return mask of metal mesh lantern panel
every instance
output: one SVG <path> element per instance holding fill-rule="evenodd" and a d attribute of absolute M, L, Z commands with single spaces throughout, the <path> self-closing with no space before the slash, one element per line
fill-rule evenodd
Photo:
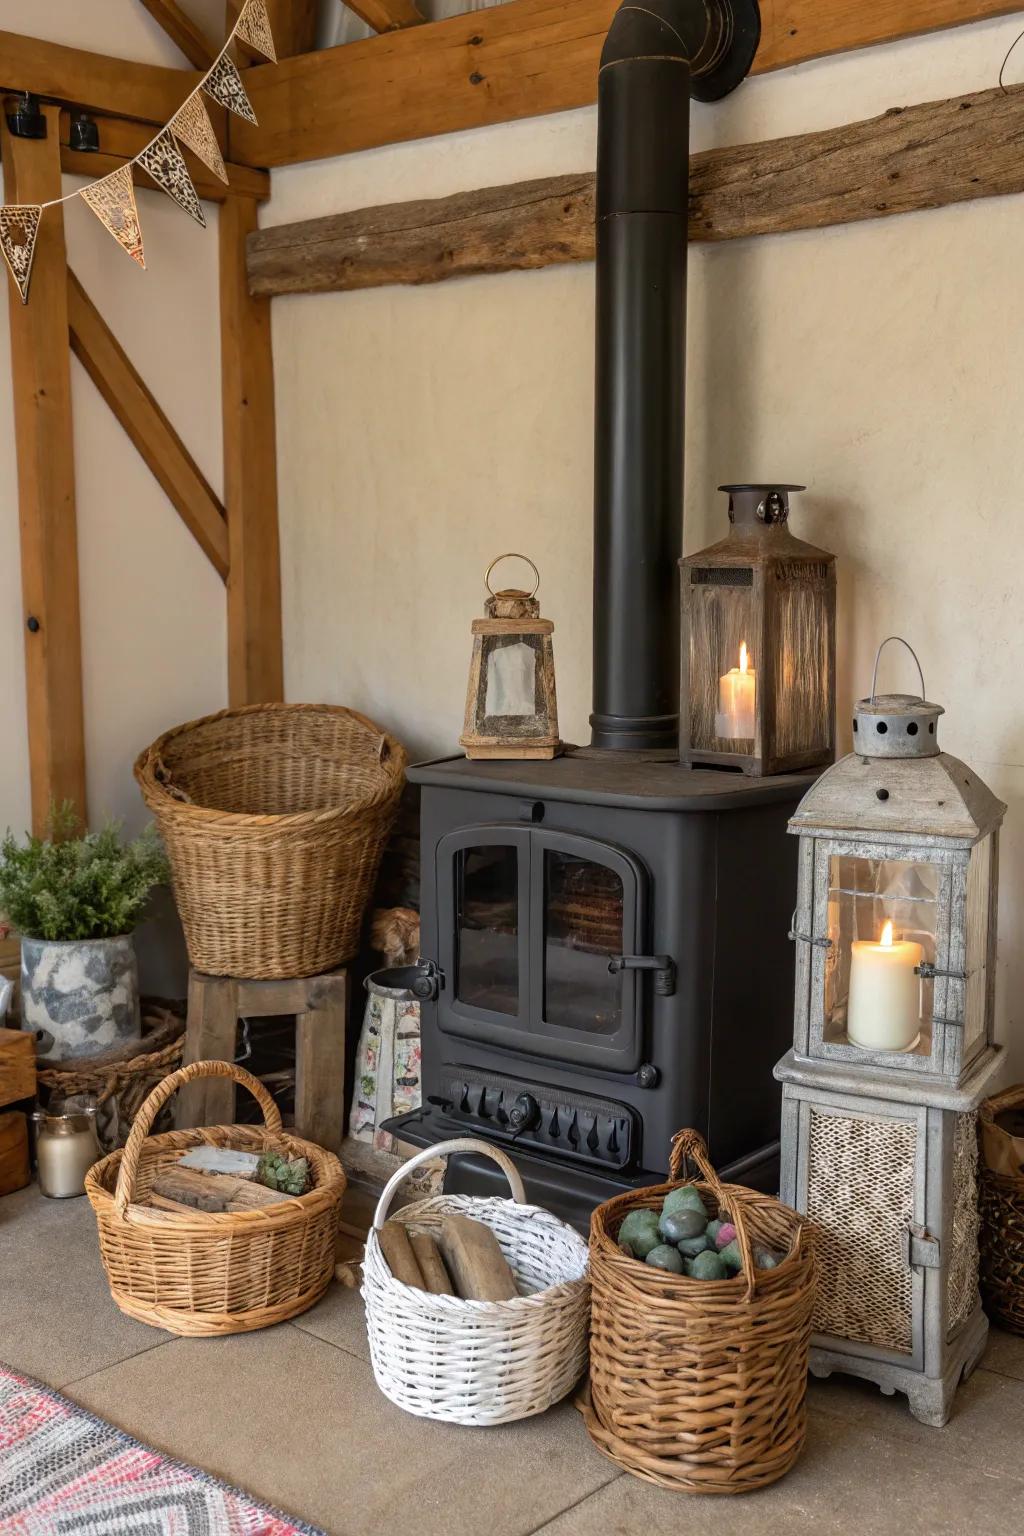
<path fill-rule="evenodd" d="M 950 1233 L 950 1251 L 947 1285 L 948 1329 L 951 1334 L 968 1319 L 978 1302 L 979 1249 L 978 1244 L 979 1222 L 977 1190 L 978 1145 L 975 1113 L 956 1115 L 953 1156 L 953 1204 Z"/>
<path fill-rule="evenodd" d="M 912 1278 L 903 1253 L 902 1233 L 912 1220 L 917 1150 L 917 1125 L 910 1121 L 823 1112 L 810 1107 L 807 1214 L 817 1227 L 818 1293 L 813 1327 L 820 1333 L 909 1353 L 912 1346 Z"/>
<path fill-rule="evenodd" d="M 768 611 L 768 660 L 773 672 L 774 726 L 772 752 L 777 759 L 827 749 L 832 746 L 832 700 L 831 651 L 829 625 L 828 566 L 797 562 L 775 567 Z"/>
<path fill-rule="evenodd" d="M 696 568 L 689 571 L 690 587 L 689 651 L 689 723 L 691 747 L 697 751 L 750 755 L 754 750 L 754 731 L 745 736 L 730 733 L 735 729 L 721 711 L 723 680 L 739 666 L 741 645 L 747 644 L 752 677 L 747 687 L 752 699 L 756 695 L 758 659 L 753 574 L 750 568 Z M 723 727 L 728 734 L 718 734 Z M 732 721 L 741 717 L 733 713 Z"/>

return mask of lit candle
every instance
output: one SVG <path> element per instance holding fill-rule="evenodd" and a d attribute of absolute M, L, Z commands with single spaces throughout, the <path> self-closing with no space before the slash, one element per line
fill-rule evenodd
<path fill-rule="evenodd" d="M 909 940 L 893 941 L 893 921 L 885 920 L 879 942 L 853 941 L 851 948 L 851 964 L 847 1019 L 847 1036 L 852 1043 L 866 1049 L 900 1051 L 912 1049 L 918 1041 L 920 1030 L 920 985 L 916 970 L 922 961 L 922 945 Z"/>
<path fill-rule="evenodd" d="M 728 740 L 753 739 L 755 735 L 755 704 L 756 674 L 749 664 L 747 645 L 741 642 L 738 667 L 730 669 L 719 681 L 719 705 L 716 717 L 716 733 L 719 738 Z"/>

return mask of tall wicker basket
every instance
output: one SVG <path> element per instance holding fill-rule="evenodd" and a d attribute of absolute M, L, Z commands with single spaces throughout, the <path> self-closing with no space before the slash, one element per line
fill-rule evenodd
<path fill-rule="evenodd" d="M 361 714 L 336 706 L 269 704 L 227 711 L 184 724 L 158 738 L 135 762 L 135 776 L 168 850 L 177 903 L 192 965 L 204 973 L 256 979 L 295 978 L 329 971 L 352 958 L 358 949 L 362 921 L 403 786 L 406 753 L 399 743 Z"/>
<path fill-rule="evenodd" d="M 775 1481 L 791 1468 L 803 1446 L 806 1425 L 805 1402 L 814 1290 L 814 1258 L 800 1217 L 771 1197 L 719 1181 L 698 1133 L 684 1130 L 673 1139 L 670 1183 L 623 1194 L 599 1206 L 592 1215 L 590 1246 L 592 1297 L 590 1384 L 577 1401 L 591 1437 L 600 1450 L 628 1472 L 669 1489 L 706 1494 L 751 1492 Z M 696 1185 L 709 1212 L 727 1211 L 736 1227 L 744 1272 L 726 1281 L 699 1280 L 646 1266 L 618 1248 L 617 1232 L 629 1210 L 659 1209 L 665 1196 L 678 1185 L 685 1156 L 690 1155 L 707 1180 Z M 787 1254 L 777 1268 L 755 1272 L 750 1254 L 754 1237 Z"/>
<path fill-rule="evenodd" d="M 991 1319 L 1010 1331 L 1024 1335 L 1024 1174 L 998 1174 L 985 1164 L 984 1146 L 979 1160 L 980 1258 L 980 1285 L 985 1311 Z M 1024 1109 L 1024 1086 L 1018 1085 L 983 1102 L 979 1109 L 980 1130 L 1004 1111 Z"/>
<path fill-rule="evenodd" d="M 287 1320 L 309 1308 L 323 1295 L 334 1274 L 338 1213 L 347 1180 L 336 1156 L 283 1131 L 279 1110 L 260 1081 L 230 1062 L 196 1062 L 171 1074 L 150 1094 L 140 1109 L 125 1147 L 95 1164 L 86 1177 L 86 1192 L 97 1218 L 101 1253 L 113 1300 L 126 1315 L 178 1335 L 216 1336 L 253 1330 Z M 302 1196 L 255 1210 L 227 1213 L 164 1210 L 144 1203 L 156 1176 L 199 1144 L 257 1152 L 269 1150 L 309 1159 L 312 1188 Z M 198 1077 L 227 1076 L 253 1093 L 264 1115 L 265 1126 L 202 1127 L 149 1136 L 156 1115 L 177 1088 Z"/>

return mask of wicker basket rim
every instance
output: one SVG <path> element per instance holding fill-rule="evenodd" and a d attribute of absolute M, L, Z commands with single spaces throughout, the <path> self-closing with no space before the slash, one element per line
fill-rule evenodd
<path fill-rule="evenodd" d="M 135 1202 L 128 1203 L 123 1218 L 118 1217 L 115 1201 L 115 1189 L 107 1187 L 106 1179 L 112 1178 L 114 1186 L 125 1148 L 117 1148 L 91 1167 L 85 1178 L 85 1191 L 94 1209 L 109 1207 L 108 1216 L 111 1220 L 123 1219 L 127 1224 L 184 1230 L 195 1226 L 211 1233 L 226 1226 L 286 1225 L 305 1218 L 322 1204 L 333 1202 L 336 1194 L 345 1192 L 347 1180 L 339 1158 L 321 1147 L 285 1132 L 270 1132 L 259 1126 L 195 1127 L 195 1145 L 220 1145 L 208 1140 L 208 1133 L 243 1130 L 257 1132 L 266 1140 L 301 1147 L 319 1176 L 315 1187 L 302 1195 L 261 1209 L 241 1212 L 166 1211 Z M 181 1149 L 183 1131 L 170 1131 L 146 1138 L 140 1161 L 168 1142 Z"/>
<path fill-rule="evenodd" d="M 993 1124 L 996 1114 L 1008 1108 L 1024 1106 L 1024 1084 L 1018 1084 L 1010 1087 L 1000 1093 L 983 1100 L 978 1109 L 978 1119 L 987 1124 Z"/>
<path fill-rule="evenodd" d="M 515 1314 L 562 1297 L 574 1297 L 582 1287 L 589 1286 L 586 1242 L 576 1231 L 544 1208 L 503 1197 L 486 1197 L 475 1202 L 482 1205 L 500 1204 L 509 1207 L 511 1213 L 528 1217 L 540 1215 L 550 1224 L 559 1225 L 580 1244 L 584 1273 L 575 1279 L 561 1281 L 529 1295 L 520 1295 L 501 1302 L 484 1301 L 429 1293 L 396 1279 L 390 1272 L 380 1248 L 378 1230 L 371 1226 L 367 1234 L 366 1246 L 380 1262 L 381 1274 L 375 1277 L 375 1285 L 398 1296 L 404 1296 L 415 1302 L 420 1311 L 436 1306 L 438 1315 L 465 1314 L 499 1317 L 506 1314 Z M 388 1218 L 415 1228 L 417 1214 L 429 1209 L 450 1206 L 461 1198 L 441 1193 L 407 1205 Z"/>
<path fill-rule="evenodd" d="M 745 1285 L 746 1277 L 741 1273 L 719 1281 L 696 1279 L 688 1275 L 661 1270 L 625 1255 L 608 1231 L 608 1226 L 618 1213 L 620 1203 L 631 1209 L 644 1208 L 639 1202 L 651 1196 L 652 1204 L 676 1188 L 693 1187 L 719 1200 L 713 1186 L 701 1180 L 669 1180 L 662 1184 L 625 1192 L 597 1206 L 592 1214 L 590 1250 L 614 1265 L 618 1276 L 626 1281 L 637 1269 L 655 1283 L 677 1287 L 689 1297 L 704 1296 L 710 1300 L 734 1297 L 746 1304 L 749 1298 L 736 1296 L 736 1287 Z M 738 1190 L 755 1215 L 757 1209 L 770 1206 L 791 1220 L 794 1231 L 792 1245 L 779 1264 L 771 1269 L 756 1271 L 755 1289 L 748 1301 L 754 1302 L 759 1294 L 791 1279 L 797 1263 L 804 1261 L 803 1240 L 806 1224 L 802 1217 L 774 1197 L 739 1185 L 723 1184 L 720 1188 L 725 1195 Z M 638 1295 L 644 1296 L 643 1287 L 633 1284 Z"/>
<path fill-rule="evenodd" d="M 244 826 L 292 827 L 311 826 L 331 821 L 365 816 L 366 812 L 387 801 L 401 788 L 409 755 L 400 741 L 365 715 L 346 706 L 319 704 L 269 703 L 229 708 L 188 721 L 165 732 L 139 754 L 133 766 L 133 773 L 147 802 L 153 810 L 166 806 L 177 814 L 210 824 L 227 823 L 232 829 Z M 364 727 L 367 733 L 387 744 L 388 752 L 379 762 L 381 781 L 377 789 L 348 804 L 308 811 L 275 813 L 241 813 L 182 801 L 172 794 L 155 773 L 155 765 L 168 743 L 201 727 L 247 716 L 272 714 L 317 715 L 348 719 Z"/>

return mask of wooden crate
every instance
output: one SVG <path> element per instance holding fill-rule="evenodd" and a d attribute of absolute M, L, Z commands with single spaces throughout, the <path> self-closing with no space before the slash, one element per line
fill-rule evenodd
<path fill-rule="evenodd" d="M 31 1181 L 26 1116 L 19 1112 L 0 1113 L 0 1196 L 12 1193 L 26 1186 Z"/>
<path fill-rule="evenodd" d="M 0 1107 L 36 1096 L 36 1079 L 35 1037 L 32 1033 L 10 1029 L 0 1029 Z"/>

